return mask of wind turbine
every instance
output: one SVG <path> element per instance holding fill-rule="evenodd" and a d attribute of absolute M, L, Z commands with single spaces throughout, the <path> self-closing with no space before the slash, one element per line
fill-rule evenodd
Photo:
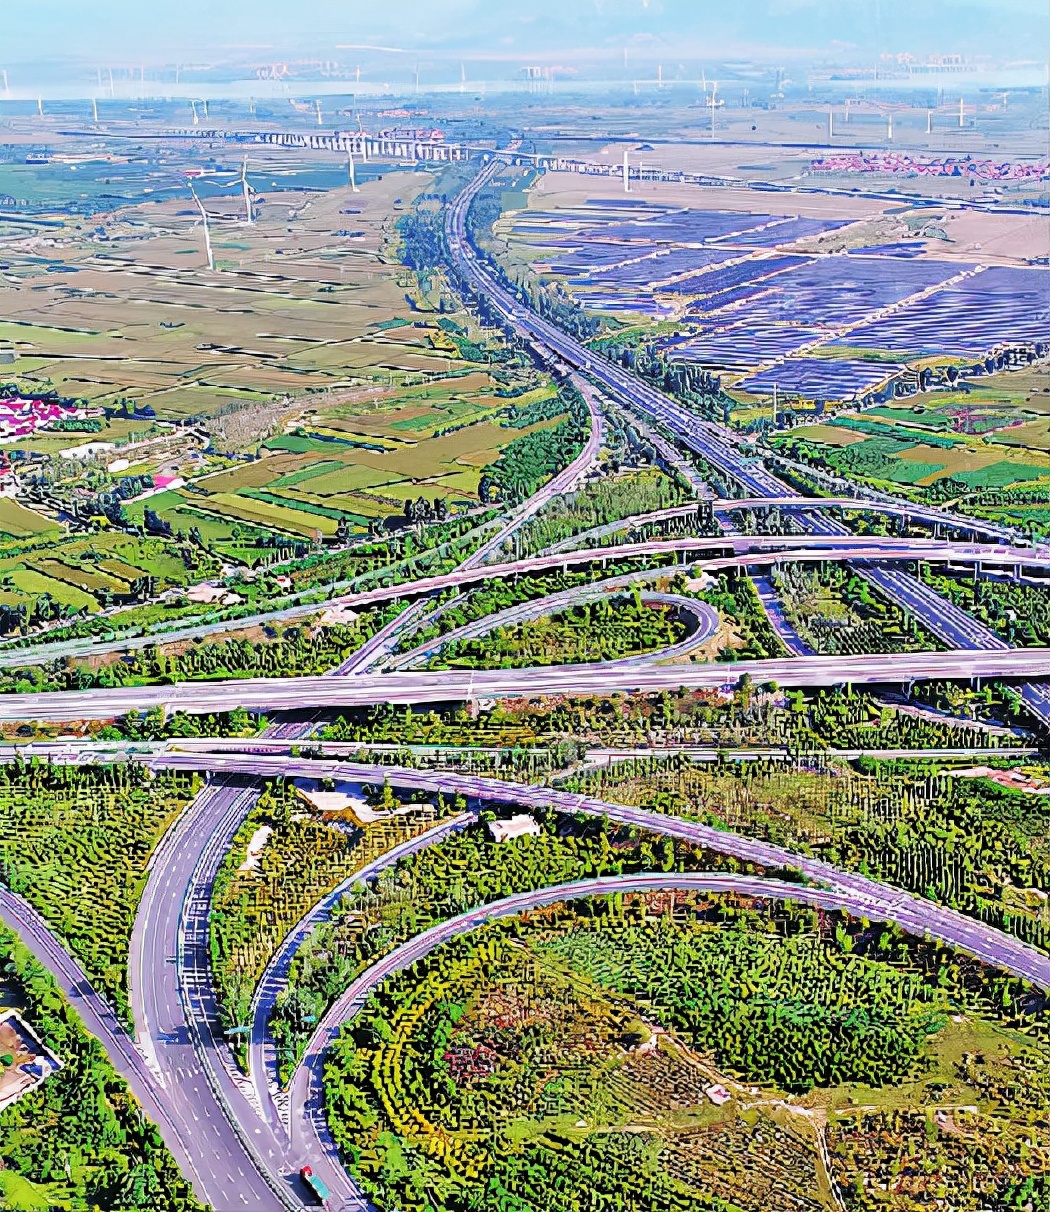
<path fill-rule="evenodd" d="M 348 157 L 348 167 L 349 181 L 353 193 L 359 192 L 356 182 L 354 161 L 352 151 L 349 146 L 347 151 Z"/>
<path fill-rule="evenodd" d="M 714 139 L 715 135 L 716 98 L 718 83 L 717 81 L 712 81 L 711 98 L 710 102 L 711 106 L 711 138 Z"/>
<path fill-rule="evenodd" d="M 191 99 L 192 119 L 193 126 L 195 127 L 199 125 L 199 117 L 196 108 L 195 101 Z"/>
<path fill-rule="evenodd" d="M 93 119 L 93 124 L 97 126 L 99 121 L 98 114 L 97 98 L 93 97 L 92 96 Z"/>
<path fill-rule="evenodd" d="M 246 218 L 246 224 L 253 224 L 253 217 L 249 185 L 247 178 L 247 156 L 245 155 L 242 165 L 241 176 L 241 182 L 245 206 Z"/>
<path fill-rule="evenodd" d="M 315 100 L 315 106 L 318 126 L 322 126 L 322 110 L 321 101 L 319 98 Z"/>
<path fill-rule="evenodd" d="M 205 246 L 209 270 L 214 271 L 214 261 L 211 242 L 209 225 L 207 213 L 191 182 L 190 183 L 190 190 L 196 205 L 201 215 L 203 223 Z"/>

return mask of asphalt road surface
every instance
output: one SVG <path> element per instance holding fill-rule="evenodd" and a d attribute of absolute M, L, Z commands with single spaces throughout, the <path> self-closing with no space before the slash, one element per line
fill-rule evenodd
<path fill-rule="evenodd" d="M 1050 648 L 1027 648 L 1002 651 L 981 649 L 851 656 L 805 656 L 747 661 L 605 666 L 598 664 L 532 667 L 509 670 L 406 672 L 338 678 L 323 676 L 176 683 L 172 685 L 1 695 L 0 721 L 108 719 L 161 706 L 193 714 L 228 711 L 235 705 L 259 712 L 364 706 L 380 703 L 417 704 L 559 694 L 586 696 L 683 688 L 732 691 L 745 673 L 757 684 L 773 682 L 786 687 L 849 685 L 907 685 L 922 680 L 991 678 L 1037 680 L 1050 679 Z"/>

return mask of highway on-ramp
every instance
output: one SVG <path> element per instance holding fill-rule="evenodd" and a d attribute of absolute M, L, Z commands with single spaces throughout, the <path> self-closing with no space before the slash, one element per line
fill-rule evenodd
<path fill-rule="evenodd" d="M 478 928 L 483 923 L 567 900 L 618 893 L 671 891 L 742 895 L 756 898 L 786 900 L 837 910 L 870 919 L 892 922 L 921 935 L 923 922 L 908 904 L 844 887 L 817 888 L 746 875 L 697 872 L 687 874 L 653 873 L 592 879 L 523 892 L 465 912 L 413 937 L 371 966 L 349 986 L 320 1021 L 291 1080 L 287 1110 L 292 1141 L 300 1150 L 323 1151 L 336 1163 L 340 1159 L 326 1120 L 323 1083 L 325 1053 L 345 1022 L 352 1020 L 365 1004 L 371 992 L 393 973 L 404 969 L 442 943 Z M 968 936 L 978 941 L 986 928 L 967 918 Z M 1050 957 L 1045 957 L 1044 989 L 1050 979 Z"/>

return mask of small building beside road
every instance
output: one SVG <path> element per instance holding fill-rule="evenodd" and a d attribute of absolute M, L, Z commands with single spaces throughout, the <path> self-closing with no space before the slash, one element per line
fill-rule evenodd
<path fill-rule="evenodd" d="M 0 1013 L 0 1112 L 39 1086 L 53 1073 L 62 1067 L 62 1063 L 55 1054 L 42 1043 L 36 1034 L 15 1009 L 2 1009 Z"/>
<path fill-rule="evenodd" d="M 519 814 L 506 819 L 501 819 L 490 820 L 487 825 L 490 836 L 497 844 L 525 836 L 538 836 L 541 832 L 540 826 L 530 814 Z"/>

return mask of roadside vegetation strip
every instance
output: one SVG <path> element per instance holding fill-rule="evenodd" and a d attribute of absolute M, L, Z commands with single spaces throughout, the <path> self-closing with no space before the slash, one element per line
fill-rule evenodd
<path fill-rule="evenodd" d="M 272 1009 L 267 1029 L 274 1051 L 275 1075 L 282 1084 L 289 1079 L 315 1023 L 368 964 L 409 938 L 457 915 L 466 906 L 485 906 L 510 892 L 540 888 L 546 884 L 595 875 L 645 871 L 658 863 L 668 869 L 695 870 L 711 861 L 711 856 L 686 842 L 671 842 L 655 833 L 622 827 L 607 828 L 602 821 L 546 824 L 539 835 L 498 844 L 489 837 L 487 823 L 470 824 L 450 837 L 435 836 L 430 844 L 398 863 L 397 869 L 383 869 L 345 889 L 339 904 L 332 907 L 329 921 L 320 922 L 310 933 L 297 934 L 282 958 L 282 972 L 272 974 L 265 993 Z M 253 1067 L 264 1059 L 258 1047 L 252 1053 Z M 257 1088 L 262 1086 L 262 1074 L 252 1071 Z"/>
<path fill-rule="evenodd" d="M 241 677 L 319 675 L 340 662 L 400 613 L 404 604 L 395 601 L 349 618 L 353 621 L 325 623 L 309 617 L 304 624 L 286 623 L 282 628 L 268 627 L 262 636 L 249 635 L 214 638 L 171 651 L 152 645 L 134 651 L 118 660 L 93 661 L 87 666 L 70 661 L 40 669 L 17 669 L 0 672 L 0 689 L 22 691 L 29 687 L 61 689 L 167 684 Z"/>
<path fill-rule="evenodd" d="M 504 622 L 496 622 L 487 633 L 447 641 L 427 663 L 427 669 L 458 668 L 508 668 L 540 664 L 612 663 L 645 658 L 660 660 L 675 656 L 694 632 L 704 643 L 718 624 L 707 607 L 703 626 L 699 617 L 704 607 L 638 588 L 582 601 L 556 601 L 550 611 L 536 610 L 542 604 L 534 602 L 532 611 L 514 613 Z"/>
<path fill-rule="evenodd" d="M 130 1026 L 127 962 L 132 923 L 153 848 L 193 795 L 196 778 L 163 773 L 151 781 L 126 763 L 94 769 L 31 762 L 0 766 L 0 867 L 5 885 L 35 906 L 113 1004 L 121 1021 Z"/>
<path fill-rule="evenodd" d="M 808 566 L 785 561 L 774 571 L 772 580 L 778 591 L 778 598 L 789 623 L 812 651 L 829 655 L 855 655 L 861 653 L 931 651 L 945 646 L 923 626 L 914 612 L 906 612 L 891 599 L 875 590 L 848 565 L 827 565 Z"/>
<path fill-rule="evenodd" d="M 227 1030 L 248 1021 L 253 991 L 284 934 L 313 906 L 352 873 L 431 826 L 439 810 L 425 801 L 390 819 L 359 825 L 350 811 L 317 812 L 296 794 L 293 784 L 282 782 L 269 783 L 237 832 L 219 868 L 211 890 L 210 943 L 211 963 L 221 1020 Z M 241 1036 L 234 1037 L 235 1056 L 243 1063 L 246 1042 Z M 390 811 L 392 804 L 377 807 L 380 812 Z"/>

